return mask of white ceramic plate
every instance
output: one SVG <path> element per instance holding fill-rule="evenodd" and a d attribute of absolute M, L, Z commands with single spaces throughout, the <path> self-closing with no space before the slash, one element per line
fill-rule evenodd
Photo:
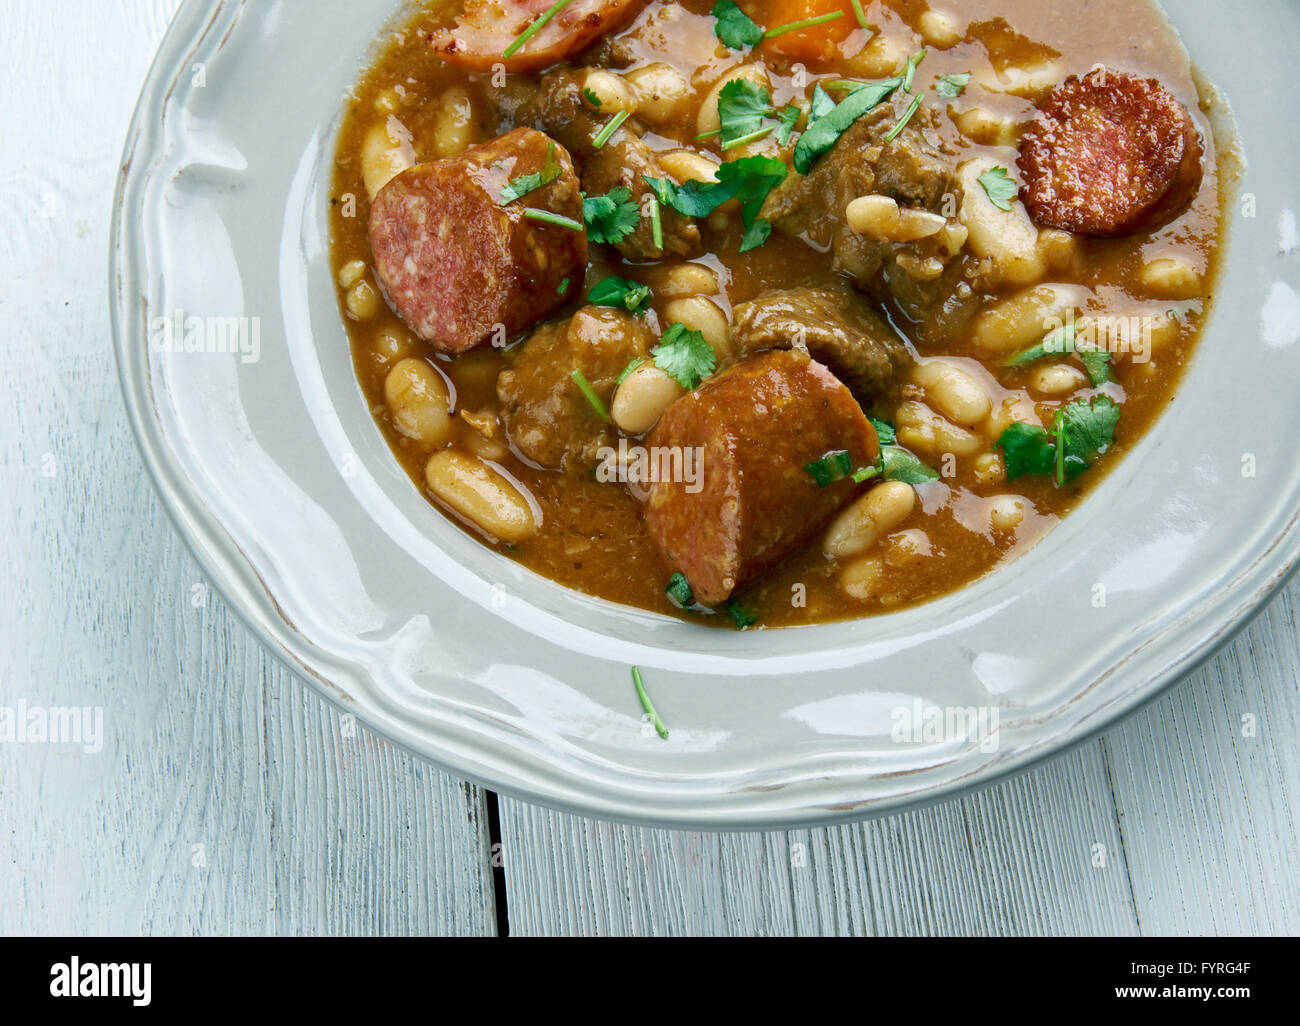
<path fill-rule="evenodd" d="M 452 526 L 419 495 L 391 455 L 360 396 L 327 262 L 327 185 L 340 105 L 394 7 L 393 0 L 188 0 L 167 34 L 130 131 L 117 206 L 112 280 L 115 339 L 125 400 L 146 463 L 170 515 L 219 589 L 266 643 L 324 692 L 387 736 L 454 772 L 521 798 L 609 817 L 663 825 L 736 828 L 829 823 L 941 798 L 996 779 L 1089 736 L 1149 699 L 1224 642 L 1290 573 L 1300 551 L 1300 467 L 1292 442 L 1300 436 L 1300 303 L 1296 291 L 1299 145 L 1290 123 L 1292 58 L 1300 42 L 1300 8 L 1290 0 L 1180 0 L 1166 4 L 1192 55 L 1233 102 L 1250 170 L 1243 184 L 1259 216 L 1237 220 L 1215 315 L 1176 403 L 1075 514 L 1013 566 L 928 606 L 857 623 L 742 634 L 696 627 L 567 592 L 485 549 Z M 996 745 L 971 736 L 901 744 L 890 738 L 897 708 L 997 708 Z M 158 316 L 201 317 L 215 347 L 224 317 L 261 329 L 257 360 L 149 345 Z M 666 743 L 647 730 L 628 674 L 638 663 L 672 732 Z"/>

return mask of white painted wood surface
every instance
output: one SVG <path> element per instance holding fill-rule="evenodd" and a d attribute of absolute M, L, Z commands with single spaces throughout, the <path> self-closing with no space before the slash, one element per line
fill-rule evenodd
<path fill-rule="evenodd" d="M 55 0 L 41 5 L 2 0 L 10 57 L 0 76 L 8 101 L 0 130 L 0 417 L 3 434 L 0 517 L 6 568 L 0 579 L 0 704 L 103 706 L 107 743 L 97 756 L 54 745 L 0 746 L 0 933 L 493 933 L 495 915 L 484 795 L 358 730 L 351 738 L 338 713 L 276 663 L 212 594 L 162 514 L 136 458 L 120 405 L 108 340 L 106 266 L 111 190 L 127 121 L 150 58 L 177 0 Z M 1192 678 L 1116 731 L 1022 777 L 957 802 L 858 826 L 765 835 L 680 834 L 607 825 L 502 799 L 500 816 L 511 931 L 518 934 L 813 934 L 1294 933 L 1300 931 L 1300 657 L 1294 585 L 1239 640 Z"/>

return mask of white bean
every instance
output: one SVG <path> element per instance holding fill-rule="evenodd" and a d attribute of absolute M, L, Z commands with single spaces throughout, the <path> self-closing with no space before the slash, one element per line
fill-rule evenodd
<path fill-rule="evenodd" d="M 893 240 L 899 242 L 907 242 L 935 236 L 946 227 L 947 221 L 942 215 L 930 211 L 914 208 L 901 208 L 900 213 L 900 221 L 893 235 Z"/>
<path fill-rule="evenodd" d="M 992 527 L 996 531 L 1008 531 L 1013 530 L 1023 522 L 1026 514 L 1026 500 L 1017 496 L 1009 495 L 1001 495 L 993 498 L 988 505 L 988 511 Z"/>
<path fill-rule="evenodd" d="M 990 485 L 1002 483 L 1005 479 L 1005 470 L 1001 457 L 998 453 L 984 453 L 976 457 L 974 464 L 974 470 L 977 481 L 984 485 Z"/>
<path fill-rule="evenodd" d="M 973 427 L 989 415 L 992 407 L 992 401 L 984 385 L 970 373 L 955 364 L 940 359 L 932 359 L 917 364 L 912 375 L 913 381 L 925 390 L 928 399 L 945 416 L 955 423 L 964 427 Z"/>
<path fill-rule="evenodd" d="M 692 93 L 690 83 L 682 72 L 668 64 L 655 63 L 628 73 L 627 78 L 636 97 L 638 115 L 651 122 L 659 124 L 669 122 L 681 114 Z"/>
<path fill-rule="evenodd" d="M 636 113 L 636 103 L 632 89 L 623 77 L 607 70 L 600 69 L 589 72 L 584 81 L 584 91 L 589 91 L 599 103 L 593 105 L 602 114 L 611 115 L 624 111 Z"/>
<path fill-rule="evenodd" d="M 843 591 L 851 597 L 863 601 L 867 600 L 875 596 L 882 581 L 884 570 L 882 561 L 877 557 L 867 557 L 853 562 L 844 567 L 840 575 L 840 584 Z"/>
<path fill-rule="evenodd" d="M 374 126 L 367 135 L 362 145 L 361 162 L 364 183 L 371 200 L 395 177 L 415 164 L 416 158 L 410 133 L 395 116 L 389 116 L 386 120 Z"/>
<path fill-rule="evenodd" d="M 846 220 L 851 230 L 857 234 L 876 239 L 892 239 L 900 224 L 901 214 L 899 205 L 893 198 L 879 194 L 873 194 L 856 198 L 849 203 L 846 209 Z"/>
<path fill-rule="evenodd" d="M 917 496 L 911 485 L 897 481 L 888 481 L 874 487 L 839 514 L 828 529 L 823 540 L 823 551 L 829 558 L 838 559 L 854 556 L 866 551 L 880 539 L 903 523 L 916 507 Z"/>
<path fill-rule="evenodd" d="M 487 535 L 501 542 L 512 543 L 522 542 L 537 532 L 538 525 L 530 504 L 514 485 L 502 475 L 478 459 L 452 450 L 444 450 L 431 457 L 426 469 L 426 483 L 435 496 L 448 507 Z"/>
<path fill-rule="evenodd" d="M 1089 379 L 1081 369 L 1066 363 L 1056 363 L 1043 366 L 1035 370 L 1031 380 L 1032 389 L 1042 395 L 1054 398 L 1070 394 L 1086 386 Z"/>
<path fill-rule="evenodd" d="M 881 32 L 876 34 L 858 54 L 850 58 L 846 66 L 846 71 L 854 77 L 881 78 L 892 75 L 901 68 L 913 51 L 911 42 L 905 42 L 898 36 Z"/>
<path fill-rule="evenodd" d="M 629 436 L 639 436 L 650 430 L 672 403 L 685 394 L 685 389 L 673 378 L 652 364 L 645 363 L 632 372 L 617 388 L 611 404 L 611 416 L 618 428 Z"/>
<path fill-rule="evenodd" d="M 969 231 L 969 245 L 976 256 L 991 259 L 1002 282 L 1013 285 L 1027 285 L 1041 280 L 1046 275 L 1046 262 L 1038 247 L 1039 233 L 1019 199 L 1013 200 L 1010 211 L 1003 211 L 993 203 L 979 178 L 999 165 L 991 158 L 976 158 L 961 166 L 960 173 L 963 195 L 960 218 Z"/>
<path fill-rule="evenodd" d="M 340 287 L 344 289 L 350 289 L 366 275 L 368 269 L 365 261 L 357 259 L 348 262 L 340 269 L 337 280 Z"/>
<path fill-rule="evenodd" d="M 1193 267 L 1182 258 L 1167 257 L 1154 260 L 1144 265 L 1139 275 L 1139 280 L 1145 291 L 1156 298 L 1175 300 L 1188 300 L 1204 295 L 1204 284 L 1201 277 Z"/>
<path fill-rule="evenodd" d="M 670 299 L 696 295 L 713 295 L 719 293 L 719 282 L 717 273 L 711 268 L 701 264 L 686 262 L 667 267 L 658 274 L 654 286 L 656 297 Z"/>
<path fill-rule="evenodd" d="M 350 315 L 358 320 L 370 320 L 379 314 L 383 307 L 383 301 L 377 290 L 364 280 L 358 280 L 348 292 L 346 298 L 346 306 Z"/>
<path fill-rule="evenodd" d="M 1064 323 L 1068 312 L 1082 305 L 1085 295 L 1083 288 L 1067 285 L 1044 285 L 1016 293 L 984 311 L 972 325 L 972 338 L 976 345 L 987 352 L 997 354 L 1009 353 L 1041 340 L 1051 331 Z"/>
<path fill-rule="evenodd" d="M 704 296 L 691 296 L 669 302 L 664 309 L 664 319 L 669 324 L 680 323 L 690 330 L 699 332 L 714 350 L 720 360 L 730 358 L 736 354 L 727 317 L 717 305 Z"/>
<path fill-rule="evenodd" d="M 703 182 L 716 182 L 719 165 L 705 156 L 688 149 L 679 149 L 656 154 L 660 167 L 680 183 L 693 180 Z"/>
<path fill-rule="evenodd" d="M 478 141 L 477 113 L 473 96 L 465 87 L 453 86 L 444 90 L 436 100 L 432 137 L 434 152 L 440 158 L 447 158 L 459 155 Z"/>
<path fill-rule="evenodd" d="M 960 132 L 972 141 L 980 145 L 995 146 L 1009 146 L 1017 144 L 1020 126 L 1012 118 L 989 111 L 985 108 L 976 106 L 951 115 L 952 119 Z"/>
<path fill-rule="evenodd" d="M 946 12 L 935 10 L 926 10 L 919 18 L 918 27 L 924 41 L 929 46 L 939 49 L 948 49 L 960 42 L 964 34 L 955 18 Z"/>
<path fill-rule="evenodd" d="M 973 456 L 984 447 L 981 439 L 971 432 L 950 422 L 924 404 L 917 402 L 906 402 L 899 407 L 896 418 L 898 440 L 905 446 L 935 457 L 940 457 L 950 454 L 957 456 Z"/>
<path fill-rule="evenodd" d="M 385 380 L 385 395 L 394 426 L 401 434 L 427 445 L 441 445 L 449 438 L 452 429 L 449 396 L 445 381 L 435 370 L 424 361 L 416 359 L 404 359 L 394 366 Z"/>

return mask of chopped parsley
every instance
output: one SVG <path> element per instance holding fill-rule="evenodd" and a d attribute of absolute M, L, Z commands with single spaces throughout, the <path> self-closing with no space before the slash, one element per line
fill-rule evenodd
<path fill-rule="evenodd" d="M 588 301 L 595 305 L 625 309 L 639 316 L 643 316 L 648 307 L 652 292 L 649 286 L 616 276 L 608 276 L 592 288 L 588 296 Z"/>
<path fill-rule="evenodd" d="M 694 595 L 688 580 L 681 572 L 675 572 L 670 579 L 669 584 L 666 590 L 666 595 L 673 604 L 684 609 L 694 604 Z"/>
<path fill-rule="evenodd" d="M 853 469 L 852 454 L 847 450 L 838 450 L 829 453 L 817 460 L 804 466 L 804 470 L 810 475 L 819 487 L 824 488 L 850 475 Z"/>
<path fill-rule="evenodd" d="M 745 49 L 756 45 L 764 39 L 764 29 L 745 14 L 733 0 L 717 0 L 710 12 L 715 19 L 714 31 L 717 37 L 724 45 L 733 50 Z"/>
<path fill-rule="evenodd" d="M 807 127 L 794 148 L 794 167 L 800 174 L 807 174 L 817 159 L 829 151 L 843 134 L 861 117 L 887 99 L 902 83 L 902 79 L 894 78 L 875 83 L 842 83 L 852 90 L 845 99 L 828 107 L 829 98 L 819 84 L 814 91 L 813 104 Z"/>
<path fill-rule="evenodd" d="M 1050 431 L 1037 426 L 1014 423 L 1004 430 L 996 444 L 1003 452 L 1008 482 L 1030 474 L 1052 475 L 1058 487 L 1079 477 L 1112 443 L 1122 408 L 1107 396 L 1095 396 L 1089 401 L 1077 400 L 1059 409 L 1054 417 Z"/>
<path fill-rule="evenodd" d="M 542 170 L 533 174 L 519 176 L 508 183 L 502 191 L 500 198 L 501 205 L 508 205 L 528 194 L 553 182 L 561 176 L 563 170 L 559 162 L 555 160 L 555 144 L 552 142 L 548 144 L 546 159 Z"/>
<path fill-rule="evenodd" d="M 593 148 L 599 149 L 603 147 L 630 115 L 627 110 L 617 112 L 610 120 L 597 134 L 592 141 Z"/>
<path fill-rule="evenodd" d="M 597 393 L 581 369 L 576 368 L 571 371 L 571 378 L 577 385 L 583 396 L 603 421 L 608 423 L 610 419 L 608 411 Z"/>
<path fill-rule="evenodd" d="M 602 106 L 602 102 L 594 91 L 588 87 L 583 89 L 583 96 L 592 107 L 598 109 Z"/>
<path fill-rule="evenodd" d="M 870 421 L 877 433 L 880 445 L 891 445 L 896 443 L 896 432 L 894 426 L 884 421 L 874 418 L 870 418 Z"/>
<path fill-rule="evenodd" d="M 770 234 L 771 226 L 757 216 L 770 191 L 781 183 L 788 173 L 788 168 L 780 159 L 756 155 L 724 163 L 718 169 L 715 182 L 689 181 L 679 186 L 670 180 L 645 176 L 645 180 L 661 202 L 687 217 L 705 217 L 732 198 L 741 200 L 742 218 L 746 230 L 739 252 L 746 252 L 762 244 Z"/>
<path fill-rule="evenodd" d="M 524 209 L 523 216 L 528 219 L 579 232 L 584 231 L 584 225 L 573 219 L 542 209 L 529 207 Z"/>
<path fill-rule="evenodd" d="M 669 732 L 656 710 L 647 692 L 639 667 L 632 666 L 632 675 L 635 688 L 644 711 L 648 716 L 658 735 L 662 740 L 668 740 Z"/>
<path fill-rule="evenodd" d="M 502 58 L 510 58 L 516 53 L 556 15 L 572 0 L 558 0 L 554 4 L 520 34 L 506 49 L 502 54 Z"/>
<path fill-rule="evenodd" d="M 960 96 L 968 85 L 972 76 L 968 72 L 958 74 L 946 74 L 941 76 L 934 88 L 938 96 L 946 98 L 954 98 Z"/>
<path fill-rule="evenodd" d="M 1007 212 L 1012 211 L 1012 205 L 1018 194 L 1018 186 L 1010 177 L 1006 168 L 997 165 L 979 176 L 978 180 L 992 203 L 1000 210 Z"/>
<path fill-rule="evenodd" d="M 659 345 L 652 353 L 655 365 L 677 381 L 687 391 L 696 389 L 702 380 L 713 373 L 717 365 L 716 353 L 700 332 L 690 330 L 680 323 L 674 323 L 662 334 Z"/>
<path fill-rule="evenodd" d="M 595 197 L 583 196 L 583 214 L 589 240 L 593 242 L 616 244 L 635 231 L 640 222 L 640 209 L 637 204 L 631 201 L 631 190 L 625 187 L 616 187 L 605 196 Z"/>

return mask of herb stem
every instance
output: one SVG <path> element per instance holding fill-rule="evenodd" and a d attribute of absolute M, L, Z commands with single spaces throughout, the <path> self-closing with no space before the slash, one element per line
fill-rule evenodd
<path fill-rule="evenodd" d="M 510 58 L 516 53 L 535 35 L 565 7 L 569 4 L 572 0 L 559 0 L 518 36 L 502 54 L 502 58 Z"/>
<path fill-rule="evenodd" d="M 620 111 L 602 128 L 592 141 L 593 148 L 600 149 L 607 142 L 630 115 L 628 111 Z"/>
<path fill-rule="evenodd" d="M 607 408 L 581 369 L 576 368 L 571 371 L 571 377 L 588 402 L 601 418 L 608 424 L 610 418 Z"/>
<path fill-rule="evenodd" d="M 765 39 L 771 39 L 787 33 L 799 31 L 833 21 L 843 17 L 845 12 L 839 11 L 825 15 L 795 22 L 769 30 L 765 34 Z"/>
<path fill-rule="evenodd" d="M 652 204 L 650 210 L 653 244 L 656 250 L 663 251 L 664 242 L 660 202 L 657 196 L 652 198 Z"/>
<path fill-rule="evenodd" d="M 859 25 L 862 29 L 870 31 L 870 26 L 867 21 L 865 12 L 862 5 L 861 0 L 851 0 L 852 7 L 857 21 Z"/>
<path fill-rule="evenodd" d="M 651 720 L 653 726 L 661 739 L 668 740 L 669 732 L 656 710 L 647 692 L 639 667 L 632 666 L 632 675 L 638 696 L 644 710 Z"/>
<path fill-rule="evenodd" d="M 531 207 L 524 209 L 523 216 L 528 219 L 561 227 L 571 230 L 580 232 L 585 230 L 584 225 L 570 218 L 545 210 Z"/>
<path fill-rule="evenodd" d="M 773 131 L 778 125 L 772 124 L 743 136 L 738 137 L 726 143 L 722 147 L 723 152 L 730 149 L 763 139 Z"/>
<path fill-rule="evenodd" d="M 916 113 L 920 106 L 923 98 L 921 95 L 917 95 L 902 118 L 897 123 L 884 138 L 884 142 L 889 142 L 895 139 L 904 129 Z"/>

